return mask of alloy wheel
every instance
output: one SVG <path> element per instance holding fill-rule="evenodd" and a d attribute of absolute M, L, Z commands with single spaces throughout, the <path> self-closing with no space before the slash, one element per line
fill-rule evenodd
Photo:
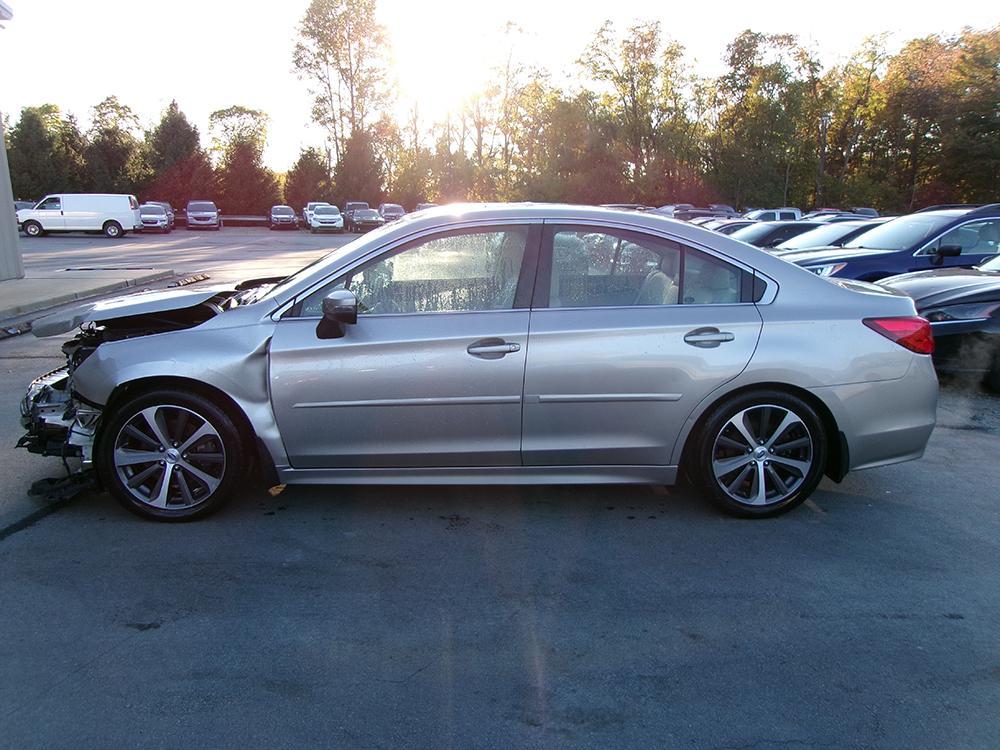
<path fill-rule="evenodd" d="M 786 407 L 768 404 L 743 409 L 727 420 L 716 437 L 712 448 L 712 470 L 719 487 L 730 497 L 743 505 L 766 506 L 783 502 L 797 491 L 806 479 L 813 464 L 814 448 L 813 437 L 802 418 Z"/>
<path fill-rule="evenodd" d="M 144 408 L 125 423 L 117 435 L 114 446 L 114 466 L 123 487 L 138 501 L 153 508 L 175 510 L 189 509 L 208 500 L 222 482 L 226 466 L 225 448 L 218 430 L 204 417 L 192 410 L 177 405 L 161 405 Z"/>

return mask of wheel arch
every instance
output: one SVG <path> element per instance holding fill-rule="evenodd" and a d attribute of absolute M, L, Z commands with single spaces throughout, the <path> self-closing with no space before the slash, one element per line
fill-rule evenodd
<path fill-rule="evenodd" d="M 846 439 L 829 407 L 816 395 L 803 387 L 781 382 L 764 381 L 743 385 L 718 395 L 710 401 L 705 402 L 693 424 L 684 436 L 684 441 L 680 456 L 680 465 L 685 466 L 690 462 L 689 452 L 694 449 L 705 421 L 718 405 L 727 400 L 756 391 L 779 391 L 798 397 L 810 405 L 820 418 L 828 439 L 828 454 L 824 473 L 835 481 L 840 482 L 849 471 L 849 449 Z"/>
<path fill-rule="evenodd" d="M 212 401 L 232 419 L 247 445 L 256 447 L 251 457 L 264 479 L 273 485 L 278 483 L 274 458 L 255 430 L 248 414 L 240 404 L 223 390 L 211 384 L 191 378 L 180 376 L 149 376 L 135 379 L 118 384 L 111 392 L 103 409 L 106 413 L 111 413 L 128 399 L 156 390 L 173 389 L 195 393 Z"/>

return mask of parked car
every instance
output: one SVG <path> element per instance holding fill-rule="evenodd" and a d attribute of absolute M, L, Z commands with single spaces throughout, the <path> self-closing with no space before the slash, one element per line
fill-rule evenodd
<path fill-rule="evenodd" d="M 274 484 L 365 483 L 673 483 L 682 471 L 727 512 L 745 516 L 773 516 L 804 501 L 826 473 L 838 482 L 848 471 L 919 458 L 935 424 L 937 391 L 929 326 L 906 295 L 818 278 L 749 245 L 650 213 L 538 204 L 455 207 L 425 213 L 353 241 L 283 280 L 154 291 L 89 303 L 36 320 L 32 331 L 42 337 L 82 328 L 66 345 L 67 367 L 34 380 L 22 402 L 23 448 L 95 468 L 102 483 L 128 510 L 158 520 L 184 520 L 211 514 L 255 475 Z"/>
<path fill-rule="evenodd" d="M 796 208 L 788 207 L 773 209 L 757 209 L 749 211 L 744 214 L 744 218 L 759 221 L 797 221 L 803 218 L 800 210 Z"/>
<path fill-rule="evenodd" d="M 731 219 L 727 220 L 720 220 L 718 224 L 710 228 L 721 234 L 730 235 L 743 228 L 756 223 L 756 220 L 742 219 Z"/>
<path fill-rule="evenodd" d="M 898 274 L 931 269 L 938 266 L 951 267 L 973 267 L 990 259 L 998 252 L 997 239 L 1000 229 L 1000 204 L 990 204 L 974 208 L 926 210 L 891 219 L 845 244 L 840 248 L 802 251 L 782 254 L 782 258 L 798 264 L 819 275 L 868 281 L 875 281 Z"/>
<path fill-rule="evenodd" d="M 19 228 L 30 238 L 38 237 L 50 232 L 99 231 L 109 238 L 114 239 L 124 236 L 130 231 L 139 231 L 142 226 L 137 199 L 133 195 L 121 194 L 76 194 L 55 194 L 46 196 L 35 207 L 18 210 L 16 215 Z"/>
<path fill-rule="evenodd" d="M 298 219 L 294 211 L 290 206 L 284 205 L 271 206 L 268 216 L 268 227 L 271 230 L 286 229 L 298 229 Z"/>
<path fill-rule="evenodd" d="M 302 211 L 303 221 L 306 227 L 310 227 L 311 225 L 312 212 L 317 206 L 324 205 L 332 205 L 325 201 L 311 201 L 313 202 L 308 202 Z"/>
<path fill-rule="evenodd" d="M 734 218 L 738 217 L 739 213 L 731 206 L 727 204 L 718 204 L 714 203 L 709 205 L 709 208 L 714 210 L 727 217 Z"/>
<path fill-rule="evenodd" d="M 418 203 L 415 208 L 415 211 L 419 211 L 431 208 L 435 207 L 439 204 L 434 203 L 430 203 L 424 202 L 426 203 Z"/>
<path fill-rule="evenodd" d="M 847 242 L 884 223 L 885 219 L 870 219 L 862 221 L 857 220 L 830 224 L 822 224 L 782 242 L 774 247 L 774 251 L 778 254 L 809 249 L 841 247 Z"/>
<path fill-rule="evenodd" d="M 172 206 L 169 202 L 155 201 L 146 201 L 146 205 L 157 205 L 162 207 L 165 211 L 167 215 L 169 229 L 173 230 L 175 227 L 176 217 L 175 212 Z"/>
<path fill-rule="evenodd" d="M 872 218 L 866 215 L 849 212 L 840 212 L 838 213 L 826 213 L 815 216 L 809 220 L 824 223 L 837 223 L 850 221 L 865 220 Z"/>
<path fill-rule="evenodd" d="M 715 216 L 702 216 L 700 217 L 695 217 L 689 220 L 690 223 L 697 226 L 706 226 L 713 223 L 718 223 L 721 217 Z"/>
<path fill-rule="evenodd" d="M 657 212 L 673 218 L 676 212 L 689 210 L 694 208 L 693 204 L 685 203 L 679 204 L 667 204 L 654 209 Z"/>
<path fill-rule="evenodd" d="M 30 209 L 34 208 L 37 202 L 35 201 L 15 200 L 14 202 L 13 200 L 15 216 L 19 210 L 26 209 Z"/>
<path fill-rule="evenodd" d="M 935 341 L 934 361 L 937 368 L 945 372 L 975 373 L 983 377 L 987 386 L 992 390 L 1000 392 L 1000 255 L 972 269 L 950 268 L 916 272 L 889 277 L 877 283 L 881 286 L 907 294 L 914 300 L 918 313 L 930 321 Z"/>
<path fill-rule="evenodd" d="M 142 231 L 158 231 L 167 234 L 171 231 L 169 219 L 166 211 L 161 205 L 155 204 L 142 204 L 139 209 L 142 226 Z"/>
<path fill-rule="evenodd" d="M 347 217 L 346 222 L 348 231 L 356 233 L 362 233 L 383 226 L 386 222 L 378 212 L 373 209 L 367 208 L 365 209 L 354 209 Z"/>
<path fill-rule="evenodd" d="M 378 212 L 386 222 L 397 220 L 403 217 L 406 213 L 402 206 L 398 204 L 386 203 L 382 203 L 379 207 Z"/>
<path fill-rule="evenodd" d="M 787 240 L 823 225 L 814 222 L 804 221 L 758 221 L 752 224 L 736 230 L 728 236 L 762 248 L 772 248 Z"/>
<path fill-rule="evenodd" d="M 329 231 L 344 232 L 344 219 L 338 207 L 334 205 L 321 205 L 315 207 L 312 212 L 309 227 L 311 232 L 315 233 L 323 231 Z"/>
<path fill-rule="evenodd" d="M 194 200 L 187 203 L 186 212 L 187 229 L 204 228 L 213 229 L 217 231 L 223 228 L 222 213 L 212 201 L 202 200 Z"/>

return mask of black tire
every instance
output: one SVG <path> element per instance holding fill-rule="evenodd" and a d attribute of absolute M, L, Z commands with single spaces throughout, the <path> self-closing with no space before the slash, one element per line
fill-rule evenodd
<path fill-rule="evenodd" d="M 25 221 L 22 226 L 22 230 L 26 236 L 26 237 L 33 238 L 44 236 L 45 232 L 37 221 Z"/>
<path fill-rule="evenodd" d="M 102 231 L 105 236 L 110 239 L 118 239 L 124 236 L 124 231 L 121 225 L 116 221 L 111 220 L 104 223 Z"/>
<path fill-rule="evenodd" d="M 994 353 L 991 361 L 990 368 L 987 372 L 984 379 L 984 383 L 985 387 L 995 393 L 1000 393 L 1000 347 Z"/>
<path fill-rule="evenodd" d="M 813 407 L 799 397 L 781 391 L 759 390 L 733 397 L 716 406 L 703 421 L 694 444 L 694 454 L 688 454 L 697 483 L 705 489 L 715 504 L 729 514 L 747 518 L 771 517 L 791 510 L 806 500 L 822 480 L 828 452 L 828 438 L 822 422 Z M 745 429 L 738 429 L 737 422 Z"/>
<path fill-rule="evenodd" d="M 247 458 L 252 452 L 229 414 L 208 398 L 196 393 L 165 389 L 140 395 L 117 407 L 101 430 L 95 452 L 95 461 L 102 483 L 124 508 L 147 519 L 172 522 L 194 520 L 211 514 L 227 503 L 251 468 Z M 207 424 L 210 433 L 198 439 L 183 452 L 184 442 Z M 144 409 L 158 425 L 160 440 L 144 413 Z M 143 456 L 163 455 L 163 460 L 143 460 Z M 116 463 L 116 457 L 130 453 L 129 459 Z M 164 475 L 167 479 L 166 490 L 162 487 Z M 170 446 L 162 445 L 170 439 Z"/>

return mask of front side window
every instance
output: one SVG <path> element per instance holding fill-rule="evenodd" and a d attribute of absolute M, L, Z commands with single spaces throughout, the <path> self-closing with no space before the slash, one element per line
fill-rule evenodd
<path fill-rule="evenodd" d="M 322 300 L 334 289 L 345 288 L 357 295 L 359 315 L 481 311 L 512 309 L 527 241 L 528 228 L 523 226 L 498 229 L 494 228 L 457 232 L 422 240 L 357 268 L 325 285 L 304 300 L 297 314 L 303 317 L 316 317 L 322 314 Z"/>
<path fill-rule="evenodd" d="M 932 244 L 932 251 L 942 246 L 960 246 L 962 255 L 973 255 L 996 254 L 1000 240 L 1000 219 L 989 219 L 969 223 L 946 232 L 941 238 Z"/>
<path fill-rule="evenodd" d="M 52 210 L 56 211 L 61 210 L 61 199 L 58 197 L 49 197 L 44 200 L 37 206 L 37 210 Z"/>
<path fill-rule="evenodd" d="M 741 271 L 733 266 L 669 240 L 635 233 L 611 230 L 591 231 L 581 228 L 556 228 L 552 235 L 552 262 L 549 293 L 549 306 L 555 308 L 737 303 L 741 301 Z"/>

